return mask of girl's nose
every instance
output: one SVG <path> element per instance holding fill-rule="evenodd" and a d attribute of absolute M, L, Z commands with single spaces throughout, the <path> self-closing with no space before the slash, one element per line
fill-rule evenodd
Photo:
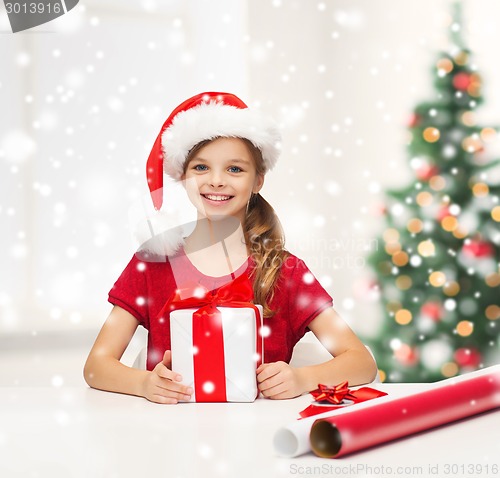
<path fill-rule="evenodd" d="M 210 176 L 208 180 L 210 186 L 215 188 L 219 188 L 223 186 L 224 186 L 224 180 L 222 174 L 214 171 Z"/>

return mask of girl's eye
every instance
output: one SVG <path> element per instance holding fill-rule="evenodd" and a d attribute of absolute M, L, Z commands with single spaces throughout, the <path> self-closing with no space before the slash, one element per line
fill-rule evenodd
<path fill-rule="evenodd" d="M 200 164 L 193 166 L 193 168 L 194 170 L 199 171 L 206 171 L 208 169 L 206 165 Z"/>
<path fill-rule="evenodd" d="M 235 166 L 232 166 L 227 170 L 232 173 L 237 173 L 242 171 L 243 170 L 239 167 Z"/>

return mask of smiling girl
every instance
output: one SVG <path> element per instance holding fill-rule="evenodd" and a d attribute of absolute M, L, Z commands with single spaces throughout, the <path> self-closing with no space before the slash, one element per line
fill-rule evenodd
<path fill-rule="evenodd" d="M 159 403 L 176 403 L 180 400 L 189 400 L 193 391 L 171 367 L 169 319 L 159 315 L 162 308 L 176 290 L 185 283 L 196 283 L 214 291 L 245 273 L 253 281 L 254 303 L 263 305 L 266 335 L 264 342 L 264 363 L 256 369 L 258 387 L 264 397 L 274 399 L 293 398 L 316 388 L 318 383 L 333 384 L 346 380 L 352 385 L 371 382 L 376 374 L 376 365 L 371 355 L 333 308 L 333 300 L 301 260 L 285 249 L 282 229 L 274 210 L 260 194 L 266 173 L 274 166 L 279 155 L 280 135 L 274 122 L 256 110 L 249 108 L 236 96 L 226 93 L 203 93 L 187 100 L 174 110 L 163 126 L 149 157 L 147 168 L 148 182 L 155 208 L 159 210 L 162 205 L 163 170 L 176 180 L 182 181 L 190 200 L 197 209 L 197 220 L 194 230 L 186 237 L 173 237 L 174 231 L 169 231 L 144 244 L 140 253 L 136 253 L 109 293 L 109 301 L 114 306 L 99 334 L 86 362 L 84 376 L 90 387 L 140 396 Z M 334 358 L 318 365 L 296 368 L 289 365 L 294 346 L 308 330 L 312 331 Z M 148 329 L 148 354 L 146 370 L 133 369 L 121 363 L 120 359 L 139 325 Z"/>

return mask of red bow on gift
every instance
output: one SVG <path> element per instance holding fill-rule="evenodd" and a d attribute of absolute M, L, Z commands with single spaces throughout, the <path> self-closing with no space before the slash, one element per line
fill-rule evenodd
<path fill-rule="evenodd" d="M 193 345 L 199 350 L 193 357 L 193 364 L 196 378 L 194 386 L 196 401 L 223 402 L 227 400 L 226 394 L 224 349 L 221 312 L 216 308 L 219 306 L 241 308 L 254 308 L 257 325 L 257 338 L 256 351 L 259 358 L 257 365 L 261 363 L 263 351 L 262 340 L 260 333 L 260 310 L 252 303 L 253 297 L 253 287 L 247 275 L 243 274 L 215 291 L 210 291 L 198 284 L 176 290 L 172 298 L 165 304 L 158 317 L 164 317 L 170 312 L 180 309 L 197 309 L 193 314 Z M 214 391 L 206 393 L 202 385 L 208 381 L 214 384 Z"/>
<path fill-rule="evenodd" d="M 330 386 L 322 384 L 318 384 L 318 388 L 310 393 L 314 398 L 316 402 L 328 402 L 337 406 L 331 407 L 320 406 L 314 403 L 302 411 L 300 413 L 301 419 L 307 417 L 333 410 L 346 399 L 353 401 L 354 403 L 358 403 L 383 396 L 387 395 L 387 393 L 367 387 L 363 387 L 352 392 L 348 387 L 348 381 L 344 381 L 339 384 L 334 386 Z"/>
<path fill-rule="evenodd" d="M 159 315 L 162 316 L 166 311 L 170 312 L 177 309 L 196 308 L 201 308 L 208 312 L 217 306 L 233 306 L 233 304 L 242 303 L 246 307 L 253 299 L 253 288 L 247 274 L 242 274 L 214 291 L 210 291 L 200 284 L 191 284 L 182 288 L 177 289 L 173 295 L 166 303 Z"/>

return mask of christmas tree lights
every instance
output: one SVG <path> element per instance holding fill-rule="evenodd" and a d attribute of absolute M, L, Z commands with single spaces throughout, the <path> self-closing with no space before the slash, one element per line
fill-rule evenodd
<path fill-rule="evenodd" d="M 394 382 L 421 382 L 439 380 L 500 362 L 500 204 L 500 185 L 490 179 L 492 168 L 498 167 L 499 161 L 486 159 L 487 143 L 495 140 L 496 128 L 477 125 L 475 111 L 483 100 L 481 93 L 482 80 L 461 37 L 460 6 L 455 4 L 454 20 L 451 26 L 451 49 L 441 53 L 433 67 L 434 82 L 437 93 L 437 99 L 417 105 L 408 125 L 410 136 L 408 148 L 414 180 L 404 188 L 387 191 L 387 204 L 384 209 L 387 224 L 380 240 L 381 247 L 370 256 L 369 261 L 377 275 L 384 315 L 382 325 L 376 337 L 362 337 L 375 352 L 382 379 Z"/>

